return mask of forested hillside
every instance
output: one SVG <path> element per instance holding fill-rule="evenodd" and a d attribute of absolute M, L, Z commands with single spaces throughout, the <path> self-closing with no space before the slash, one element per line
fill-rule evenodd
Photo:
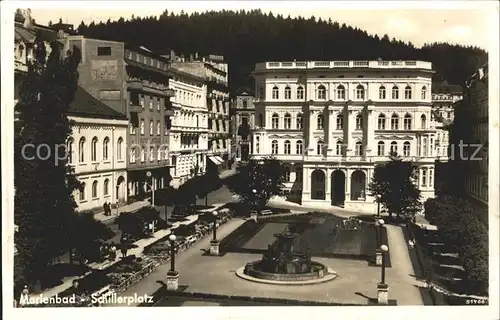
<path fill-rule="evenodd" d="M 166 11 L 158 17 L 134 18 L 128 20 L 108 21 L 104 23 L 86 25 L 82 22 L 78 28 L 78 32 L 89 37 L 127 42 L 136 45 L 142 45 L 156 52 L 168 54 L 172 48 L 177 54 L 188 55 L 195 52 L 205 55 L 210 53 L 224 55 L 229 65 L 230 86 L 233 92 L 242 86 L 252 86 L 251 72 L 256 62 L 278 60 L 369 60 L 382 59 L 431 61 L 436 71 L 435 82 L 445 80 L 449 83 L 462 85 L 467 78 L 474 73 L 475 69 L 487 61 L 487 53 L 478 47 L 466 47 L 437 42 L 417 49 L 413 44 L 391 39 L 387 35 L 381 38 L 370 35 L 365 31 L 335 22 L 312 18 L 285 18 L 281 15 L 265 14 L 258 10 L 252 11 L 231 11 L 196 13 L 189 15 L 182 12 L 176 15 Z"/>

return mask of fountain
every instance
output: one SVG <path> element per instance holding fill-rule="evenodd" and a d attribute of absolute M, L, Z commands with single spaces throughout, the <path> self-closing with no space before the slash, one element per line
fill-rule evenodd
<path fill-rule="evenodd" d="M 236 272 L 238 276 L 247 280 L 276 284 L 295 284 L 318 283 L 332 280 L 336 277 L 335 273 L 322 264 L 311 260 L 311 252 L 310 247 L 304 252 L 300 252 L 296 250 L 299 234 L 286 228 L 282 233 L 273 235 L 277 240 L 271 245 L 269 245 L 261 260 L 247 263 L 245 267 L 240 269 Z"/>

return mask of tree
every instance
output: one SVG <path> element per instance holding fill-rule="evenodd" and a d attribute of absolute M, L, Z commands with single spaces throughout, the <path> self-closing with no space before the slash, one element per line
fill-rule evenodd
<path fill-rule="evenodd" d="M 282 162 L 274 158 L 270 157 L 260 160 L 252 159 L 246 163 L 240 164 L 237 168 L 237 173 L 232 177 L 228 187 L 233 194 L 239 197 L 243 204 L 260 208 L 264 207 L 273 196 L 282 196 L 284 193 L 284 168 Z"/>
<path fill-rule="evenodd" d="M 72 240 L 76 250 L 82 257 L 95 262 L 99 257 L 99 250 L 102 243 L 111 239 L 115 234 L 107 225 L 95 219 L 92 214 L 78 214 L 75 224 L 76 228 Z"/>
<path fill-rule="evenodd" d="M 395 154 L 390 154 L 390 161 L 385 163 L 376 165 L 372 179 L 369 188 L 374 195 L 378 197 L 378 201 L 388 210 L 390 217 L 394 212 L 399 218 L 402 214 L 407 220 L 413 218 L 416 214 L 422 210 L 422 206 L 420 192 L 415 183 L 417 180 L 417 167 L 411 162 L 404 161 Z"/>
<path fill-rule="evenodd" d="M 14 152 L 15 162 L 15 209 L 14 214 L 15 224 L 19 226 L 19 231 L 15 235 L 15 242 L 18 249 L 18 257 L 23 270 L 15 270 L 19 275 L 19 280 L 32 283 L 39 279 L 44 268 L 51 264 L 53 259 L 71 247 L 71 236 L 73 223 L 76 218 L 76 204 L 73 198 L 73 191 L 80 186 L 67 162 L 65 144 L 72 131 L 70 122 L 65 114 L 74 98 L 77 86 L 78 77 L 77 68 L 81 57 L 80 52 L 76 47 L 62 55 L 59 44 L 55 41 L 50 44 L 51 51 L 47 54 L 45 44 L 38 36 L 33 45 L 33 60 L 28 62 L 28 70 L 20 89 L 19 101 L 15 108 L 19 118 L 15 125 L 15 148 Z"/>

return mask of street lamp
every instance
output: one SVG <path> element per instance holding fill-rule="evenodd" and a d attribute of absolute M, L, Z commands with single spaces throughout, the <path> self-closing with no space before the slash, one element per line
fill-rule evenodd
<path fill-rule="evenodd" d="M 174 291 L 178 289 L 178 282 L 179 274 L 175 269 L 175 243 L 177 239 L 177 238 L 174 234 L 170 234 L 169 238 L 170 244 L 170 258 L 171 264 L 170 269 L 167 273 L 167 290 L 172 291 Z"/>
<path fill-rule="evenodd" d="M 386 264 L 385 266 L 386 255 L 388 250 L 388 246 L 386 245 L 382 245 L 381 244 L 380 249 L 382 253 L 382 260 L 381 277 L 381 284 L 385 284 L 385 272 Z"/>
<path fill-rule="evenodd" d="M 255 208 L 254 208 L 257 212 L 258 215 L 259 207 L 257 199 L 257 190 L 255 189 L 253 189 L 252 192 L 254 196 L 254 204 Z"/>
<path fill-rule="evenodd" d="M 213 211 L 212 213 L 214 217 L 213 228 L 213 237 L 212 241 L 217 241 L 216 233 L 217 223 L 217 217 L 218 213 L 217 211 Z"/>
<path fill-rule="evenodd" d="M 382 254 L 382 260 L 381 277 L 381 281 L 377 286 L 378 295 L 377 299 L 379 304 L 382 304 L 387 305 L 388 303 L 388 286 L 385 282 L 385 270 L 386 266 L 385 265 L 386 255 L 388 251 L 388 249 L 387 245 L 380 245 L 380 250 Z"/>
<path fill-rule="evenodd" d="M 381 243 L 381 232 L 382 228 L 385 223 L 386 222 L 382 219 L 379 219 L 375 220 L 375 221 L 377 232 L 377 245 L 380 245 Z"/>
<path fill-rule="evenodd" d="M 380 195 L 378 195 L 376 196 L 377 200 L 376 198 L 377 204 L 377 217 L 380 217 Z"/>
<path fill-rule="evenodd" d="M 151 171 L 147 171 L 146 174 L 148 178 L 151 178 L 151 184 L 150 186 L 152 194 L 152 199 L 151 197 L 153 208 L 155 205 L 155 188 L 154 177 L 152 175 Z"/>
<path fill-rule="evenodd" d="M 214 218 L 213 225 L 213 238 L 210 242 L 210 249 L 209 251 L 210 255 L 214 256 L 218 256 L 219 254 L 219 240 L 217 240 L 216 230 L 219 225 L 217 222 L 218 211 L 213 211 L 212 214 Z"/>

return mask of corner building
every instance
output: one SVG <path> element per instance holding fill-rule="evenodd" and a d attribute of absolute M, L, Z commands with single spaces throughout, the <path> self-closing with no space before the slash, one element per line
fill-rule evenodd
<path fill-rule="evenodd" d="M 349 210 L 376 211 L 374 197 L 370 195 L 368 187 L 376 164 L 386 162 L 391 151 L 396 152 L 406 160 L 412 160 L 419 168 L 418 184 L 423 200 L 434 197 L 434 144 L 436 125 L 431 119 L 432 104 L 431 97 L 431 80 L 433 72 L 431 63 L 420 61 L 380 61 L 258 62 L 253 73 L 255 81 L 255 127 L 253 131 L 253 158 L 274 156 L 286 164 L 286 185 L 290 200 L 300 202 L 304 205 L 325 206 L 342 206 Z"/>

